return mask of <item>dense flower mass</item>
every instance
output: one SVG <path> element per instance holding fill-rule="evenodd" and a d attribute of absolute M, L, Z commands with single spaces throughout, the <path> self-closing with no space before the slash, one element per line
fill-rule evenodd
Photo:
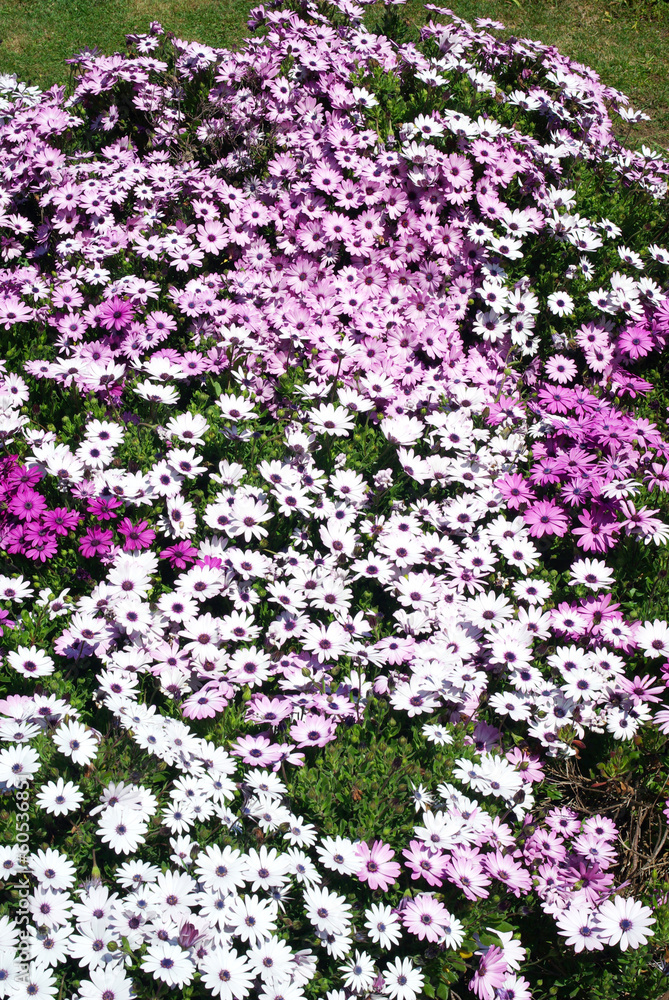
<path fill-rule="evenodd" d="M 585 68 L 530 40 L 498 41 L 495 21 L 470 25 L 436 6 L 418 41 L 399 42 L 366 24 L 361 6 L 342 1 L 256 8 L 249 27 L 265 29 L 235 53 L 166 37 L 159 25 L 129 39 L 128 55 L 78 54 L 72 95 L 57 86 L 44 94 L 4 78 L 0 131 L 0 322 L 7 347 L 0 382 L 0 540 L 8 571 L 0 578 L 6 695 L 0 702 L 0 788 L 9 796 L 30 790 L 36 835 L 29 848 L 0 846 L 0 879 L 29 883 L 30 961 L 28 980 L 15 969 L 20 924 L 0 916 L 0 996 L 125 999 L 188 986 L 224 1000 L 373 996 L 413 1000 L 459 980 L 483 1000 L 531 997 L 527 955 L 537 942 L 513 935 L 528 914 L 574 952 L 639 949 L 653 937 L 657 916 L 617 878 L 618 826 L 602 811 L 587 815 L 558 801 L 545 769 L 574 758 L 591 738 L 627 747 L 645 731 L 669 735 L 669 624 L 629 618 L 615 585 L 621 557 L 668 542 L 669 439 L 639 408 L 653 386 L 642 376 L 669 339 L 668 249 L 632 239 L 629 219 L 591 214 L 590 184 L 653 221 L 666 201 L 669 165 L 657 154 L 620 147 L 611 116 L 635 121 L 626 99 Z M 364 773 L 346 762 L 387 737 L 398 740 L 386 772 L 412 775 L 377 811 L 378 828 L 332 820 L 334 802 L 363 802 Z"/>

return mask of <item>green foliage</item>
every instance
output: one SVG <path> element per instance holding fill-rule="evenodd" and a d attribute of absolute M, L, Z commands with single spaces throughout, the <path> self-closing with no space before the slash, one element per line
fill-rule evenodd
<path fill-rule="evenodd" d="M 287 783 L 295 800 L 308 803 L 313 819 L 325 836 L 345 836 L 367 841 L 380 838 L 397 849 L 411 838 L 416 819 L 415 812 L 408 804 L 412 789 L 424 782 L 431 787 L 450 778 L 452 764 L 463 752 L 464 727 L 453 745 L 434 748 L 399 715 L 390 711 L 386 702 L 373 698 L 360 719 L 350 718 L 345 740 L 333 742 L 313 756 L 313 762 L 291 772 Z"/>

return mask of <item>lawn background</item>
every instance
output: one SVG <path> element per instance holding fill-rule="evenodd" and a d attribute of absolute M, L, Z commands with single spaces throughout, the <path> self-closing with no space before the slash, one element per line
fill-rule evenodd
<path fill-rule="evenodd" d="M 652 121 L 636 127 L 627 138 L 631 145 L 645 141 L 664 149 L 669 143 L 669 0 L 473 0 L 442 0 L 443 4 L 464 18 L 491 17 L 504 23 L 508 32 L 556 46 L 563 53 L 598 70 L 604 82 L 628 94 L 635 107 L 652 116 Z M 125 50 L 124 34 L 145 31 L 153 19 L 180 37 L 219 47 L 235 47 L 245 38 L 247 12 L 256 4 L 241 0 L 49 0 L 0 0 L 0 71 L 44 87 L 67 82 L 70 73 L 64 59 L 83 48 L 98 46 L 103 53 Z M 404 16 L 419 24 L 425 17 L 421 2 L 410 0 L 403 10 Z"/>

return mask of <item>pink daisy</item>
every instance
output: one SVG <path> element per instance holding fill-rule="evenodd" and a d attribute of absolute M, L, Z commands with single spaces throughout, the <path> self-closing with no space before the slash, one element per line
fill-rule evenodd
<path fill-rule="evenodd" d="M 385 892 L 390 885 L 394 883 L 401 871 L 401 867 L 398 863 L 390 861 L 396 854 L 389 846 L 380 841 L 375 841 L 371 849 L 363 842 L 357 846 L 356 851 L 362 862 L 357 874 L 360 881 L 367 882 L 372 890 L 380 888 Z"/>

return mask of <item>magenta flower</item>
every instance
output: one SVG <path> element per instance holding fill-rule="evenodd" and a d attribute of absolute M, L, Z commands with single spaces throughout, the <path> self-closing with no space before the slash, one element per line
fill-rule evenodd
<path fill-rule="evenodd" d="M 588 630 L 595 634 L 600 634 L 602 623 L 616 621 L 620 618 L 620 604 L 612 602 L 612 594 L 606 594 L 595 597 L 591 597 L 581 603 L 578 611 L 586 623 Z"/>
<path fill-rule="evenodd" d="M 531 889 L 533 884 L 529 873 L 509 855 L 505 855 L 498 849 L 494 853 L 485 856 L 484 863 L 488 873 L 506 885 L 508 889 L 518 898 L 523 894 L 527 894 Z"/>
<path fill-rule="evenodd" d="M 122 506 L 122 502 L 114 497 L 101 497 L 89 499 L 87 507 L 88 511 L 98 519 L 104 521 L 116 518 L 117 514 L 115 512 L 118 508 Z"/>
<path fill-rule="evenodd" d="M 440 851 L 430 851 L 424 842 L 411 840 L 408 849 L 403 850 L 402 854 L 407 860 L 404 865 L 412 871 L 411 880 L 416 880 L 422 877 L 432 886 L 438 886 L 442 884 L 442 876 L 444 869 L 444 854 Z"/>
<path fill-rule="evenodd" d="M 510 509 L 515 509 L 531 501 L 536 500 L 536 495 L 532 489 L 527 483 L 522 475 L 516 474 L 509 474 L 504 477 L 495 481 L 495 486 L 499 491 Z"/>
<path fill-rule="evenodd" d="M 554 534 L 561 537 L 568 531 L 569 523 L 563 510 L 551 501 L 538 501 L 530 506 L 523 516 L 525 521 L 529 526 L 529 532 L 532 537 L 540 537 Z"/>
<path fill-rule="evenodd" d="M 617 679 L 617 685 L 626 692 L 637 705 L 644 702 L 653 703 L 660 703 L 665 690 L 663 685 L 653 685 L 656 679 L 647 674 L 642 677 L 636 674 L 633 680 L 622 677 Z"/>
<path fill-rule="evenodd" d="M 174 569 L 184 569 L 196 560 L 197 550 L 188 540 L 183 540 L 165 549 L 160 552 L 160 558 L 169 560 L 170 566 Z"/>
<path fill-rule="evenodd" d="M 66 508 L 60 507 L 45 513 L 42 518 L 42 524 L 57 535 L 66 536 L 70 530 L 76 528 L 81 516 L 74 511 L 70 511 Z"/>
<path fill-rule="evenodd" d="M 497 994 L 497 989 L 503 987 L 506 976 L 507 965 L 502 948 L 491 945 L 481 957 L 478 969 L 469 985 L 471 990 L 482 1000 L 494 1000 Z"/>
<path fill-rule="evenodd" d="M 479 863 L 469 856 L 458 856 L 454 854 L 444 867 L 444 872 L 448 880 L 461 888 L 468 899 L 487 898 L 489 894 L 487 888 L 491 880 L 483 872 Z"/>
<path fill-rule="evenodd" d="M 560 482 L 561 471 L 559 468 L 559 463 L 557 459 L 545 456 L 536 463 L 529 477 L 534 484 L 543 485 L 554 484 Z"/>
<path fill-rule="evenodd" d="M 577 373 L 577 367 L 574 361 L 562 355 L 558 354 L 548 360 L 545 365 L 546 373 L 550 379 L 557 382 L 562 385 L 567 383 L 573 380 Z"/>
<path fill-rule="evenodd" d="M 176 319 L 163 311 L 155 311 L 147 315 L 145 324 L 146 330 L 146 336 L 152 335 L 154 344 L 168 337 L 170 333 L 177 328 Z"/>
<path fill-rule="evenodd" d="M 562 386 L 546 386 L 539 391 L 538 396 L 538 400 L 543 407 L 550 413 L 563 414 L 568 412 L 571 408 L 573 400 L 573 394 L 570 388 Z M 557 482 L 556 478 L 548 481 Z"/>
<path fill-rule="evenodd" d="M 11 554 L 24 553 L 25 549 L 25 543 L 24 528 L 23 524 L 18 524 L 10 528 L 3 533 L 2 543 L 7 552 Z"/>
<path fill-rule="evenodd" d="M 38 528 L 33 530 L 29 535 L 27 530 L 25 535 L 27 546 L 25 554 L 28 558 L 44 562 L 56 553 L 58 546 L 56 539 L 48 529 L 44 528 Z"/>
<path fill-rule="evenodd" d="M 590 863 L 579 856 L 572 856 L 569 861 L 569 867 L 564 874 L 566 881 L 572 885 L 578 884 L 580 890 L 590 903 L 595 906 L 608 892 L 614 881 L 614 877 L 612 873 L 602 871 L 598 863 Z"/>
<path fill-rule="evenodd" d="M 107 554 L 110 550 L 113 543 L 113 532 L 109 529 L 94 528 L 88 530 L 81 538 L 79 544 L 79 551 L 84 557 L 89 558 Z"/>
<path fill-rule="evenodd" d="M 635 360 L 649 353 L 653 348 L 653 336 L 642 326 L 638 325 L 634 325 L 622 333 L 618 339 L 618 346 L 619 350 L 628 355 L 631 359 Z"/>
<path fill-rule="evenodd" d="M 4 629 L 13 629 L 15 626 L 15 621 L 9 618 L 10 612 L 5 609 L 0 609 L 0 636 L 4 635 Z"/>
<path fill-rule="evenodd" d="M 515 765 L 517 771 L 520 773 L 524 783 L 531 783 L 542 781 L 545 776 L 542 765 L 538 757 L 528 755 L 526 751 L 516 747 L 506 753 L 506 757 L 509 762 Z"/>
<path fill-rule="evenodd" d="M 610 513 L 586 510 L 579 515 L 580 527 L 572 529 L 572 533 L 577 537 L 578 545 L 587 551 L 603 552 L 613 547 L 615 540 L 614 536 L 622 527 Z"/>
<path fill-rule="evenodd" d="M 120 330 L 126 327 L 132 320 L 134 316 L 134 309 L 131 303 L 124 300 L 116 296 L 98 306 L 97 312 L 98 320 L 101 326 L 108 330 Z"/>
<path fill-rule="evenodd" d="M 12 488 L 20 484 L 30 486 L 34 486 L 42 479 L 44 474 L 38 466 L 29 467 L 21 465 L 16 465 L 11 468 L 1 470 L 3 475 L 6 475 L 6 486 Z M 12 456 L 15 460 L 17 456 Z"/>
<path fill-rule="evenodd" d="M 391 860 L 395 854 L 394 850 L 381 841 L 375 841 L 371 849 L 363 842 L 356 846 L 356 852 L 361 859 L 362 863 L 357 873 L 359 880 L 363 882 L 367 882 L 372 890 L 380 888 L 384 891 L 395 882 L 401 871 L 401 866 Z"/>
<path fill-rule="evenodd" d="M 118 532 L 125 536 L 124 551 L 130 551 L 144 549 L 149 547 L 156 536 L 156 532 L 148 526 L 148 522 L 144 521 L 140 521 L 137 525 L 133 525 L 129 518 L 124 518 L 117 527 Z"/>
<path fill-rule="evenodd" d="M 42 514 L 46 509 L 46 500 L 29 486 L 22 485 L 18 487 L 15 496 L 10 499 L 7 506 L 9 511 L 17 517 L 22 520 L 28 521 L 39 520 Z"/>
<path fill-rule="evenodd" d="M 204 555 L 201 559 L 197 558 L 195 561 L 197 566 L 208 566 L 219 570 L 223 565 L 223 561 L 220 557 L 212 555 Z"/>

